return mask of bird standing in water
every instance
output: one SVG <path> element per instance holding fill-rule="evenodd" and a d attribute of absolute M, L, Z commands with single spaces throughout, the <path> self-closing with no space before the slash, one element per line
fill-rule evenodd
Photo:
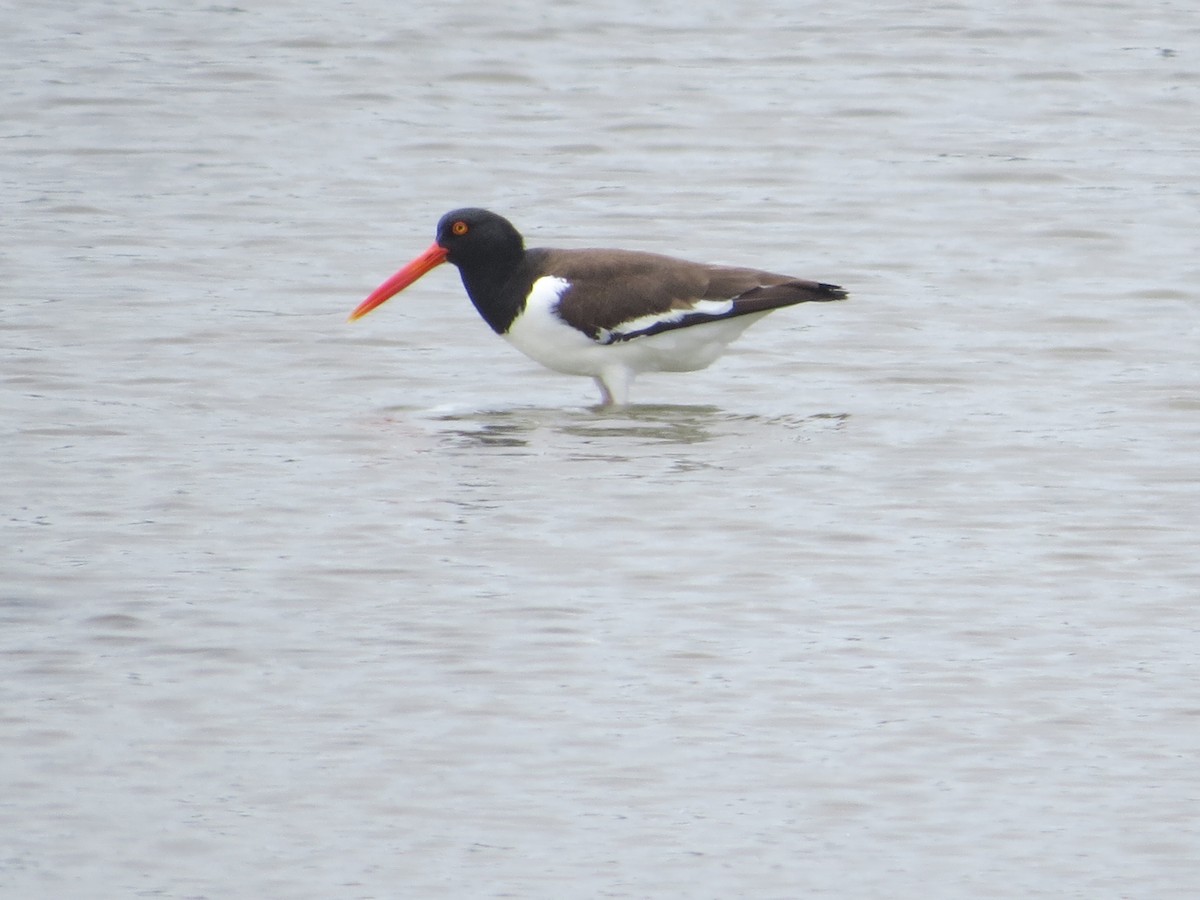
<path fill-rule="evenodd" d="M 692 371 L 708 367 L 749 326 L 781 306 L 846 299 L 847 293 L 839 286 L 746 268 L 696 263 L 656 254 L 626 250 L 525 248 L 522 236 L 508 220 L 485 209 L 467 208 L 450 211 L 439 221 L 434 244 L 379 286 L 350 314 L 357 320 L 445 261 L 457 266 L 470 300 L 491 328 L 524 354 L 554 371 L 593 377 L 605 406 L 627 404 L 632 381 L 639 373 Z"/>

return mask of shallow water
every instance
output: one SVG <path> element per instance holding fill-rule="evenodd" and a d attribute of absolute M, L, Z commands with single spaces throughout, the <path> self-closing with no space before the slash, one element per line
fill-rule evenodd
<path fill-rule="evenodd" d="M 1016 13 L 968 2 L 915 12 L 905 7 L 690 4 L 686 7 L 442 4 L 411 10 L 358 2 L 321 6 L 14 9 L 0 45 L 5 74 L 0 265 L 4 473 L 0 486 L 0 895 L 16 897 L 1193 897 L 1200 886 L 1198 631 L 1200 488 L 1196 226 L 1200 15 L 1175 3 L 1050 3 Z M 783 271 L 845 284 L 850 302 L 784 310 L 751 329 L 722 361 L 702 373 L 643 378 L 630 409 L 598 413 L 592 383 L 539 370 L 490 334 L 445 268 L 354 326 L 344 317 L 372 287 L 427 244 L 441 212 L 470 203 L 508 214 L 535 244 L 616 245 Z"/>

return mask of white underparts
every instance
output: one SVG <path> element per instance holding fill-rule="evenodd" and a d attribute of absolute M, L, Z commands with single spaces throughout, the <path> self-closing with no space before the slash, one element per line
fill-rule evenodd
<path fill-rule="evenodd" d="M 562 278 L 545 276 L 535 281 L 527 298 L 525 308 L 504 335 L 506 340 L 530 358 L 555 371 L 593 377 L 600 386 L 604 405 L 622 405 L 628 402 L 629 389 L 635 377 L 642 372 L 665 371 L 691 371 L 707 367 L 750 325 L 764 316 L 768 311 L 702 323 L 609 343 L 602 343 L 566 323 L 556 312 L 560 299 L 570 285 Z M 602 334 L 600 338 L 646 330 L 661 322 L 676 322 L 691 314 L 723 315 L 732 309 L 732 301 L 701 300 L 691 309 L 673 310 L 664 314 L 639 317 Z"/>

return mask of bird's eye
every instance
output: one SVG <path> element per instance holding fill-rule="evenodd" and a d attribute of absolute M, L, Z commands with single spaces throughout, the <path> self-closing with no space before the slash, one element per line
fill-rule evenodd
<path fill-rule="evenodd" d="M 460 236 L 468 233 L 469 227 L 466 222 L 460 220 L 454 222 L 451 227 L 451 230 L 454 235 Z"/>

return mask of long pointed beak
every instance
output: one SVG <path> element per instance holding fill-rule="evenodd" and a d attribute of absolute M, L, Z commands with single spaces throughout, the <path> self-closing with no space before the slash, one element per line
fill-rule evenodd
<path fill-rule="evenodd" d="M 431 270 L 446 261 L 447 250 L 435 242 L 427 250 L 389 278 L 372 292 L 350 315 L 348 321 L 354 321 L 365 315 L 416 281 Z"/>

